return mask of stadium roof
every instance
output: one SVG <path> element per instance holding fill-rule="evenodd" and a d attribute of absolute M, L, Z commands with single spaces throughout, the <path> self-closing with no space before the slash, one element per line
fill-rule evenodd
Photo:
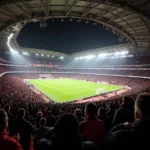
<path fill-rule="evenodd" d="M 24 48 L 20 48 L 16 42 L 15 38 L 23 26 L 28 22 L 34 22 L 41 21 L 41 19 L 64 18 L 64 17 L 84 19 L 88 19 L 100 23 L 116 32 L 118 34 L 126 38 L 130 42 L 126 45 L 124 45 L 129 51 L 138 52 L 148 52 L 150 49 L 150 1 L 148 0 L 88 0 L 0 0 L 0 19 L 1 41 L 1 49 L 6 49 L 7 45 L 6 42 L 8 37 L 13 30 L 14 26 L 18 25 L 17 26 L 17 31 L 14 38 L 11 42 L 14 48 L 18 48 L 20 50 L 25 50 L 29 51 L 28 49 Z M 54 55 L 63 56 L 67 56 L 67 54 L 59 53 L 45 50 L 45 53 Z M 108 48 L 107 47 L 109 53 L 111 49 L 112 50 L 122 50 L 122 45 L 121 46 L 112 47 L 115 49 Z M 31 49 L 30 48 L 30 52 L 35 53 L 35 50 Z M 95 53 L 98 49 L 90 51 Z"/>

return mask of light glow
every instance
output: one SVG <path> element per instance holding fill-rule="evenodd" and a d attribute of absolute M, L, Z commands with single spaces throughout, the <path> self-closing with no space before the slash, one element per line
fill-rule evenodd
<path fill-rule="evenodd" d="M 11 47 L 10 42 L 10 41 L 14 34 L 12 32 L 8 37 L 7 43 L 9 50 L 13 53 L 18 54 L 18 52 Z"/>
<path fill-rule="evenodd" d="M 21 53 L 24 55 L 28 55 L 28 53 L 26 52 Z"/>

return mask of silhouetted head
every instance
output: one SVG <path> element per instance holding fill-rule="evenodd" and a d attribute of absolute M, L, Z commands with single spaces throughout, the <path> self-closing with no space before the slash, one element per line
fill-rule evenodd
<path fill-rule="evenodd" d="M 101 117 L 102 116 L 103 118 L 106 114 L 106 113 L 105 109 L 102 107 L 98 109 L 98 116 Z"/>
<path fill-rule="evenodd" d="M 97 111 L 96 106 L 94 103 L 88 103 L 87 105 L 86 103 L 85 112 L 85 117 L 87 118 L 91 118 L 96 116 L 97 115 Z"/>
<path fill-rule="evenodd" d="M 143 120 L 150 120 L 150 94 L 144 93 L 140 94 L 139 94 L 136 100 L 135 105 L 135 111 L 134 116 L 135 114 L 135 120 L 143 119 L 141 120 L 145 119 Z"/>
<path fill-rule="evenodd" d="M 65 114 L 61 116 L 57 121 L 54 127 L 54 132 L 56 143 L 56 145 L 60 146 L 61 144 L 62 146 L 63 147 L 69 147 L 71 145 L 75 147 L 79 147 L 78 146 L 80 142 L 80 128 L 79 123 L 76 117 L 72 114 Z"/>
<path fill-rule="evenodd" d="M 76 109 L 74 112 L 74 115 L 78 117 L 81 117 L 82 115 L 82 111 L 80 109 Z"/>
<path fill-rule="evenodd" d="M 46 126 L 47 121 L 46 120 L 45 118 L 41 118 L 39 122 L 39 124 L 41 128 Z"/>
<path fill-rule="evenodd" d="M 51 116 L 52 114 L 52 112 L 50 111 L 48 111 L 48 115 Z"/>
<path fill-rule="evenodd" d="M 130 98 L 126 96 L 124 98 L 123 96 L 122 104 L 124 105 L 128 105 L 130 102 Z"/>
<path fill-rule="evenodd" d="M 18 117 L 20 118 L 24 118 L 25 116 L 25 109 L 24 108 L 20 108 L 18 111 Z"/>
<path fill-rule="evenodd" d="M 6 105 L 5 107 L 5 111 L 8 112 L 10 111 L 10 105 Z"/>
<path fill-rule="evenodd" d="M 42 112 L 38 112 L 37 115 L 40 119 L 42 116 Z"/>

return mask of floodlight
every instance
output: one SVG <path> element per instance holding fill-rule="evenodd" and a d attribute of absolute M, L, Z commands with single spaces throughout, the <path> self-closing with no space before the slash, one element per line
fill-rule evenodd
<path fill-rule="evenodd" d="M 120 55 L 120 52 L 115 52 L 114 55 Z"/>
<path fill-rule="evenodd" d="M 125 56 L 127 55 L 123 55 L 119 57 L 124 58 L 127 57 Z"/>
<path fill-rule="evenodd" d="M 105 57 L 109 54 L 103 53 L 101 53 L 97 56 L 101 57 Z"/>
<path fill-rule="evenodd" d="M 124 51 L 120 52 L 121 55 L 125 55 L 128 54 L 128 51 Z"/>
<path fill-rule="evenodd" d="M 95 58 L 97 56 L 93 55 L 90 55 L 86 56 L 86 58 Z"/>
<path fill-rule="evenodd" d="M 28 53 L 26 52 L 21 53 L 24 55 L 28 55 Z"/>
<path fill-rule="evenodd" d="M 7 44 L 11 52 L 15 51 L 11 48 L 10 44 L 10 41 L 14 34 L 12 32 L 8 37 L 8 39 Z"/>
<path fill-rule="evenodd" d="M 125 57 L 134 57 L 134 55 L 128 55 Z"/>
<path fill-rule="evenodd" d="M 63 59 L 65 57 L 61 56 L 60 59 Z"/>
<path fill-rule="evenodd" d="M 41 56 L 44 56 L 42 53 Z"/>
<path fill-rule="evenodd" d="M 113 56 L 111 57 L 109 58 L 117 58 Z"/>
<path fill-rule="evenodd" d="M 40 54 L 36 53 L 36 57 L 37 56 Z"/>
<path fill-rule="evenodd" d="M 53 55 L 52 57 L 54 57 Z"/>

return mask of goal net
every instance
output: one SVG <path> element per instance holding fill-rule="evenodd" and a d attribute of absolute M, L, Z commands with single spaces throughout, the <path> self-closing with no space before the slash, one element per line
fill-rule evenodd
<path fill-rule="evenodd" d="M 102 93 L 105 93 L 106 91 L 106 89 L 104 88 L 98 88 L 100 89 L 96 89 L 96 95 L 98 95 Z"/>

